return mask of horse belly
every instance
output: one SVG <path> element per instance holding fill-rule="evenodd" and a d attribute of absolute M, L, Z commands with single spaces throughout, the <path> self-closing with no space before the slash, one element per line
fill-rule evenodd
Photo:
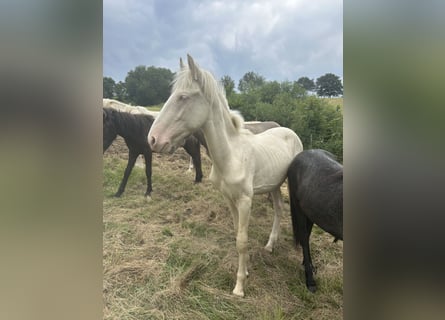
<path fill-rule="evenodd" d="M 302 181 L 297 187 L 297 197 L 300 203 L 302 209 L 308 218 L 322 229 L 338 238 L 343 239 L 343 196 L 341 184 L 337 183 L 330 184 L 317 181 L 317 175 L 307 180 Z"/>
<path fill-rule="evenodd" d="M 286 178 L 288 168 L 294 157 L 293 152 L 290 152 L 285 146 L 281 148 L 271 148 L 267 150 L 265 149 L 262 150 L 262 156 L 257 156 L 255 166 L 255 173 L 253 181 L 254 194 L 266 193 L 274 190 L 281 186 Z"/>

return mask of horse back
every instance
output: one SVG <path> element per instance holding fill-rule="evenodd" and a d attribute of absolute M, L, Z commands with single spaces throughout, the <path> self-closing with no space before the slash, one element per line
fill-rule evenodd
<path fill-rule="evenodd" d="M 260 133 L 272 128 L 279 127 L 281 126 L 277 123 L 272 121 L 266 121 L 264 122 L 244 122 L 244 127 L 253 133 L 256 134 Z"/>
<path fill-rule="evenodd" d="M 288 177 L 289 195 L 294 201 L 298 202 L 298 206 L 309 219 L 321 228 L 339 239 L 343 239 L 343 169 L 342 165 L 335 161 L 330 154 L 322 150 L 308 150 L 302 152 L 295 157 L 290 166 L 288 172 Z"/>

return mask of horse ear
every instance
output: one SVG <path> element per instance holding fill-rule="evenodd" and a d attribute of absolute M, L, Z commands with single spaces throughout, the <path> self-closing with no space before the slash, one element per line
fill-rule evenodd
<path fill-rule="evenodd" d="M 185 66 L 183 62 L 182 58 L 180 58 L 180 62 L 179 63 L 181 71 L 182 70 L 186 67 Z"/>
<path fill-rule="evenodd" d="M 194 80 L 198 81 L 200 78 L 200 74 L 201 72 L 199 68 L 195 63 L 192 57 L 188 54 L 187 55 L 188 65 L 191 72 Z"/>

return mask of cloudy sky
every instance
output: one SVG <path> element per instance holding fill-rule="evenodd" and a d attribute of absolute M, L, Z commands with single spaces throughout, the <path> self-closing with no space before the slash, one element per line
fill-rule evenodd
<path fill-rule="evenodd" d="M 179 57 L 185 58 L 189 52 L 200 66 L 210 71 L 218 78 L 228 75 L 237 83 L 246 72 L 253 71 L 263 76 L 268 80 L 293 81 L 303 76 L 315 79 L 328 72 L 343 77 L 343 0 L 225 0 L 221 1 L 209 0 L 103 0 L 103 73 L 117 81 L 123 81 L 129 71 L 140 65 L 169 68 L 172 72 L 178 71 Z"/>

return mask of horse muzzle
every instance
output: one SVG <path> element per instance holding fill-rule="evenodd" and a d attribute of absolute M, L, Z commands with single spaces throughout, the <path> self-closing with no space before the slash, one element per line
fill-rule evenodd
<path fill-rule="evenodd" d="M 175 149 L 172 145 L 168 139 L 163 139 L 162 137 L 154 135 L 148 135 L 148 142 L 153 152 L 162 153 L 172 153 Z"/>

